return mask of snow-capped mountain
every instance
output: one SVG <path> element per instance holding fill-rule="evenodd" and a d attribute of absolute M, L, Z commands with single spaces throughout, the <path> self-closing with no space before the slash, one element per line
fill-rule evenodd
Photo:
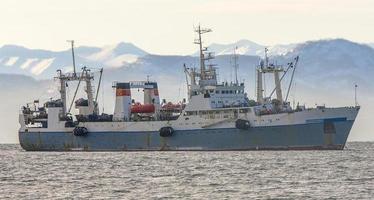
<path fill-rule="evenodd" d="M 374 48 L 374 43 L 368 43 L 367 45 L 373 48 Z"/>
<path fill-rule="evenodd" d="M 220 44 L 214 43 L 208 46 L 209 51 L 211 51 L 215 53 L 215 55 L 228 55 L 233 54 L 235 48 L 236 53 L 240 55 L 257 55 L 264 50 L 264 46 L 248 40 L 240 40 L 236 42 L 231 44 Z M 198 56 L 198 52 L 194 54 Z"/>
<path fill-rule="evenodd" d="M 342 39 L 335 39 L 331 40 L 323 40 L 306 42 L 298 45 L 291 51 L 282 58 L 288 60 L 293 57 L 300 56 L 300 70 L 306 75 L 302 77 L 303 81 L 313 81 L 315 87 L 322 85 L 326 87 L 345 87 L 352 86 L 353 82 L 360 82 L 360 85 L 367 86 L 369 85 L 374 87 L 371 76 L 368 76 L 369 74 L 374 75 L 374 49 L 367 46 Z M 333 84 L 330 80 L 336 78 Z"/>
<path fill-rule="evenodd" d="M 208 46 L 208 50 L 215 53 L 216 56 L 223 55 L 232 55 L 234 52 L 239 55 L 243 55 L 258 56 L 263 57 L 264 55 L 264 48 L 268 48 L 269 52 L 267 53 L 271 56 L 280 55 L 284 55 L 293 50 L 298 44 L 280 44 L 271 46 L 267 46 L 259 44 L 256 43 L 248 40 L 239 40 L 239 41 L 229 44 L 220 44 L 214 43 Z M 198 56 L 199 52 L 195 52 L 192 56 Z"/>
<path fill-rule="evenodd" d="M 55 75 L 57 69 L 61 69 L 66 72 L 72 71 L 72 62 L 70 49 L 63 51 L 54 51 L 33 49 L 29 49 L 21 46 L 11 45 L 6 45 L 0 48 L 0 73 L 21 74 L 31 76 L 38 79 L 46 79 Z M 103 67 L 107 69 L 112 69 L 131 66 L 138 66 L 143 67 L 148 64 L 153 65 L 153 63 L 149 63 L 149 59 L 154 57 L 149 57 L 147 52 L 130 43 L 122 42 L 118 44 L 101 47 L 82 46 L 75 49 L 77 66 L 78 70 L 83 66 L 87 66 L 96 68 Z M 352 51 L 353 46 L 342 46 L 345 40 L 337 39 L 333 40 L 310 41 L 304 43 L 267 46 L 270 56 L 282 56 L 299 54 L 301 49 L 311 46 L 316 49 L 312 52 L 304 53 L 307 56 L 313 56 L 326 59 L 326 56 L 333 56 L 340 53 L 345 54 L 349 54 L 353 56 L 353 60 L 361 56 L 360 51 Z M 231 55 L 237 46 L 236 53 L 240 55 L 263 57 L 265 46 L 246 40 L 240 40 L 231 44 L 212 44 L 208 46 L 209 50 L 215 53 L 216 57 L 227 55 Z M 321 51 L 320 46 L 329 43 L 330 47 L 326 50 Z M 162 56 L 156 58 L 168 60 L 163 62 L 167 62 L 172 57 Z M 362 62 L 361 58 L 354 62 Z M 191 56 L 198 56 L 197 52 Z M 360 48 L 364 48 L 365 45 L 361 45 Z M 335 47 L 338 51 L 332 51 Z M 153 58 L 151 62 L 155 61 Z M 314 60 L 312 62 L 317 63 Z M 195 61 L 193 64 L 197 64 Z"/>
<path fill-rule="evenodd" d="M 126 43 L 122 42 L 116 45 L 109 45 L 104 47 L 99 51 L 90 55 L 85 56 L 85 58 L 91 61 L 97 62 L 101 62 L 107 66 L 112 67 L 120 67 L 127 63 L 132 63 L 136 62 L 138 58 L 147 55 L 148 53 L 130 43 Z"/>
<path fill-rule="evenodd" d="M 63 72 L 72 71 L 72 62 L 70 49 L 58 52 L 54 51 L 30 49 L 21 46 L 11 45 L 6 45 L 0 48 L 0 73 L 8 73 L 28 75 L 39 79 L 44 78 L 50 78 L 56 71 L 58 69 L 62 68 Z M 136 62 L 138 58 L 147 55 L 148 53 L 132 44 L 121 42 L 120 44 L 107 46 L 101 48 L 95 47 L 82 46 L 75 49 L 77 67 L 79 68 L 83 66 L 100 67 L 111 68 L 120 67 L 130 63 Z"/>

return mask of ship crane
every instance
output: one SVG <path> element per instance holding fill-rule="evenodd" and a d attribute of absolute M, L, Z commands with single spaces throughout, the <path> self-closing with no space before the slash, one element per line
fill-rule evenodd
<path fill-rule="evenodd" d="M 298 55 L 294 60 L 294 62 L 292 62 L 288 63 L 288 66 L 286 70 L 280 65 L 273 64 L 269 63 L 268 53 L 267 55 L 268 50 L 269 49 L 265 48 L 265 60 L 260 62 L 260 66 L 257 69 L 257 100 L 260 104 L 264 104 L 262 81 L 263 83 L 263 74 L 266 73 L 273 73 L 274 75 L 275 88 L 272 91 L 269 96 L 269 100 L 275 92 L 276 94 L 277 100 L 279 101 L 280 105 L 283 105 L 285 101 L 286 102 L 287 102 L 289 94 L 293 80 L 295 71 L 298 61 Z M 281 82 L 284 78 L 287 73 L 292 67 L 293 70 L 288 88 L 285 99 L 283 99 L 282 91 L 281 86 Z M 280 78 L 279 73 L 283 71 L 283 75 Z"/>
<path fill-rule="evenodd" d="M 299 57 L 300 56 L 298 56 L 294 58 L 294 62 L 292 62 L 288 63 L 288 67 L 287 68 L 284 72 L 281 78 L 280 79 L 280 83 L 291 68 L 293 69 L 293 71 L 291 77 L 291 79 L 288 87 L 287 94 L 285 100 L 285 102 L 287 102 L 289 94 L 293 80 L 295 71 L 298 63 Z M 271 97 L 274 93 L 276 90 L 276 88 L 274 88 L 270 94 L 269 96 L 271 99 Z"/>
<path fill-rule="evenodd" d="M 188 98 L 190 99 L 191 97 L 192 91 L 191 93 L 192 88 L 196 87 L 196 77 L 200 76 L 198 75 L 200 74 L 196 72 L 196 68 L 188 68 L 185 63 L 184 66 L 184 70 L 186 77 L 187 90 L 188 94 Z M 190 78 L 190 82 L 189 80 Z"/>
<path fill-rule="evenodd" d="M 72 99 L 72 101 L 70 105 L 67 113 L 70 113 L 77 94 L 80 86 L 81 82 L 84 81 L 86 82 L 86 86 L 85 91 L 87 95 L 88 107 L 88 113 L 86 114 L 98 114 L 98 111 L 96 103 L 94 100 L 93 95 L 92 84 L 91 82 L 94 78 L 90 70 L 86 68 L 88 67 L 83 67 L 79 77 L 77 74 L 79 73 L 73 74 L 62 74 L 60 69 L 59 72 L 59 76 L 57 77 L 60 81 L 61 85 L 61 88 L 65 88 L 60 90 L 60 94 L 62 98 L 61 97 L 64 107 L 63 112 L 66 112 L 66 107 L 65 105 L 67 104 L 66 99 L 66 83 L 70 81 L 78 81 L 78 83 Z M 96 97 L 97 99 L 97 94 Z"/>
<path fill-rule="evenodd" d="M 96 96 L 94 101 L 92 86 L 92 85 L 91 81 L 94 79 L 93 75 L 90 70 L 85 67 L 82 68 L 82 71 L 79 75 L 76 71 L 75 61 L 74 46 L 74 40 L 68 40 L 71 44 L 71 48 L 73 64 L 73 73 L 62 73 L 62 70 L 57 70 L 58 74 L 58 76 L 54 78 L 59 79 L 60 83 L 60 96 L 62 104 L 63 109 L 62 107 L 61 117 L 65 117 L 66 115 L 70 113 L 71 110 L 80 85 L 82 81 L 86 81 L 86 86 L 85 91 L 87 95 L 88 109 L 87 113 L 85 114 L 98 114 L 98 109 L 96 103 L 96 101 L 98 97 L 99 88 L 100 87 L 98 87 Z M 70 81 L 78 81 L 78 84 L 73 96 L 72 101 L 70 105 L 68 111 L 67 108 L 67 100 L 66 96 L 67 96 L 66 92 L 67 82 L 69 82 Z M 101 81 L 103 69 L 101 69 L 100 72 L 99 86 Z"/>
<path fill-rule="evenodd" d="M 280 103 L 281 104 L 283 104 L 283 100 L 281 88 L 281 81 L 279 75 L 280 72 L 284 72 L 283 66 L 271 64 L 269 63 L 269 59 L 267 54 L 268 50 L 269 49 L 265 48 L 265 63 L 261 60 L 260 65 L 257 69 L 257 101 L 261 104 L 265 103 L 264 102 L 263 93 L 263 75 L 266 73 L 273 73 L 274 75 L 275 89 L 274 89 L 276 93 L 277 99 Z"/>

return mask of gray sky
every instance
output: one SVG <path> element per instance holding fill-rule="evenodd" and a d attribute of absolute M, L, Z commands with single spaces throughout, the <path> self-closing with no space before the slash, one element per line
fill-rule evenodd
<path fill-rule="evenodd" d="M 194 25 L 200 23 L 215 30 L 206 42 L 229 43 L 242 39 L 248 39 L 262 44 L 269 45 L 280 43 L 288 43 L 325 38 L 344 38 L 359 42 L 374 42 L 374 0 L 368 0 L 261 0 L 206 0 L 202 1 L 194 0 L 123 0 L 119 1 L 109 0 L 102 1 L 88 0 L 66 0 L 62 1 L 42 0 L 1 0 L 0 23 L 2 27 L 0 33 L 0 45 L 9 44 L 18 44 L 33 48 L 60 50 L 68 48 L 66 39 L 75 39 L 78 45 L 102 46 L 108 44 L 112 44 L 122 41 L 131 42 L 149 52 L 159 54 L 189 54 L 195 50 L 193 43 L 194 35 L 192 31 Z"/>

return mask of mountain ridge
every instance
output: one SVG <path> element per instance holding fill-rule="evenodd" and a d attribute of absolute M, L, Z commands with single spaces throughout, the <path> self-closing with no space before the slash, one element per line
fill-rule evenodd
<path fill-rule="evenodd" d="M 62 51 L 52 51 L 40 49 L 31 49 L 18 45 L 5 45 L 0 48 L 0 73 L 10 73 L 27 75 L 41 79 L 45 79 L 54 75 L 56 70 L 62 68 L 65 72 L 72 71 L 71 49 L 67 49 Z M 111 68 L 119 68 L 132 66 L 147 62 L 147 55 L 155 55 L 167 59 L 173 55 L 159 55 L 150 53 L 142 49 L 131 43 L 122 42 L 112 45 L 107 45 L 102 47 L 82 46 L 75 47 L 77 68 L 79 69 L 84 66 Z M 295 56 L 296 52 L 303 53 L 299 50 L 309 48 L 308 52 L 322 57 L 327 56 L 333 57 L 343 52 L 348 55 L 353 54 L 358 58 L 361 52 L 365 55 L 363 59 L 370 57 L 372 49 L 369 44 L 361 44 L 343 39 L 323 39 L 319 40 L 307 41 L 302 43 L 282 44 L 267 47 L 269 50 L 269 55 L 273 57 L 284 57 Z M 214 43 L 208 46 L 209 50 L 214 51 L 217 57 L 225 55 L 232 55 L 235 47 L 238 47 L 235 52 L 239 55 L 248 55 L 252 56 L 263 57 L 265 46 L 245 39 L 243 39 L 236 42 L 227 44 L 222 44 Z M 195 57 L 199 55 L 196 52 L 190 56 Z M 322 53 L 320 47 L 327 49 Z M 325 45 L 330 43 L 330 47 Z"/>
<path fill-rule="evenodd" d="M 354 105 L 354 85 L 358 85 L 358 100 L 362 107 L 349 140 L 359 140 L 363 138 L 374 140 L 374 135 L 368 135 L 372 129 L 371 114 L 374 110 L 372 103 L 374 96 L 371 91 L 374 91 L 374 83 L 371 79 L 374 75 L 374 49 L 365 44 L 361 44 L 342 39 L 328 39 L 324 40 L 310 41 L 300 44 L 278 46 L 279 55 L 271 55 L 274 47 L 270 48 L 270 61 L 287 66 L 296 56 L 300 57 L 294 80 L 295 84 L 290 95 L 290 100 L 310 106 L 327 104 L 327 106 L 347 106 Z M 147 76 L 158 83 L 161 98 L 171 101 L 180 101 L 186 97 L 185 77 L 183 73 L 183 65 L 185 64 L 189 67 L 199 67 L 199 59 L 192 55 L 183 56 L 175 55 L 163 55 L 145 54 L 141 51 L 130 55 L 134 56 L 132 62 L 128 62 L 129 51 L 115 51 L 116 44 L 105 49 L 100 60 L 91 60 L 86 57 L 102 52 L 104 48 L 86 47 L 76 47 L 77 71 L 82 65 L 97 67 L 105 66 L 103 77 L 103 82 L 99 100 L 103 103 L 100 108 L 104 107 L 109 114 L 113 111 L 113 98 L 112 81 L 129 81 L 146 80 Z M 0 108 L 4 114 L 0 118 L 0 126 L 8 136 L 3 138 L 12 138 L 11 142 L 17 142 L 16 127 L 18 127 L 18 111 L 20 106 L 35 99 L 46 100 L 50 98 L 58 98 L 58 83 L 53 83 L 53 78 L 56 74 L 56 69 L 63 67 L 71 67 L 72 63 L 70 50 L 51 53 L 50 57 L 46 56 L 37 58 L 23 54 L 3 54 L 4 50 L 0 48 L 0 86 L 2 90 L 2 102 Z M 239 71 L 239 80 L 244 81 L 249 99 L 255 99 L 255 69 L 263 54 L 257 55 L 238 55 Z M 232 54 L 220 54 L 211 62 L 218 65 L 219 81 L 233 81 Z M 273 81 L 270 75 L 267 79 L 266 94 L 273 88 Z M 74 84 L 69 84 L 70 92 L 75 90 Z M 289 80 L 287 76 L 284 80 L 286 85 Z M 134 91 L 135 99 L 137 91 Z M 74 96 L 70 93 L 69 97 Z"/>

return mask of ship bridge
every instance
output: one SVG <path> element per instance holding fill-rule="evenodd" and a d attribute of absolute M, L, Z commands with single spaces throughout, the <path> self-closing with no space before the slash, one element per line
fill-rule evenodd
<path fill-rule="evenodd" d="M 218 83 L 217 78 L 218 80 L 217 68 L 215 64 L 207 61 L 214 59 L 214 52 L 208 52 L 208 48 L 203 46 L 202 35 L 211 31 L 211 29 L 205 29 L 198 26 L 195 31 L 199 37 L 195 40 L 195 44 L 199 45 L 200 55 L 199 59 L 200 63 L 200 67 L 199 71 L 195 68 L 188 68 L 184 65 L 184 70 L 186 74 L 187 85 L 188 91 L 189 103 L 186 107 L 186 110 L 207 110 L 219 108 L 235 107 L 244 106 L 248 106 L 248 100 L 247 95 L 244 91 L 244 83 L 239 83 L 237 73 L 238 65 L 237 61 L 238 57 L 236 54 L 236 47 L 233 51 L 233 66 L 235 70 L 235 81 L 230 83 L 226 82 Z"/>

